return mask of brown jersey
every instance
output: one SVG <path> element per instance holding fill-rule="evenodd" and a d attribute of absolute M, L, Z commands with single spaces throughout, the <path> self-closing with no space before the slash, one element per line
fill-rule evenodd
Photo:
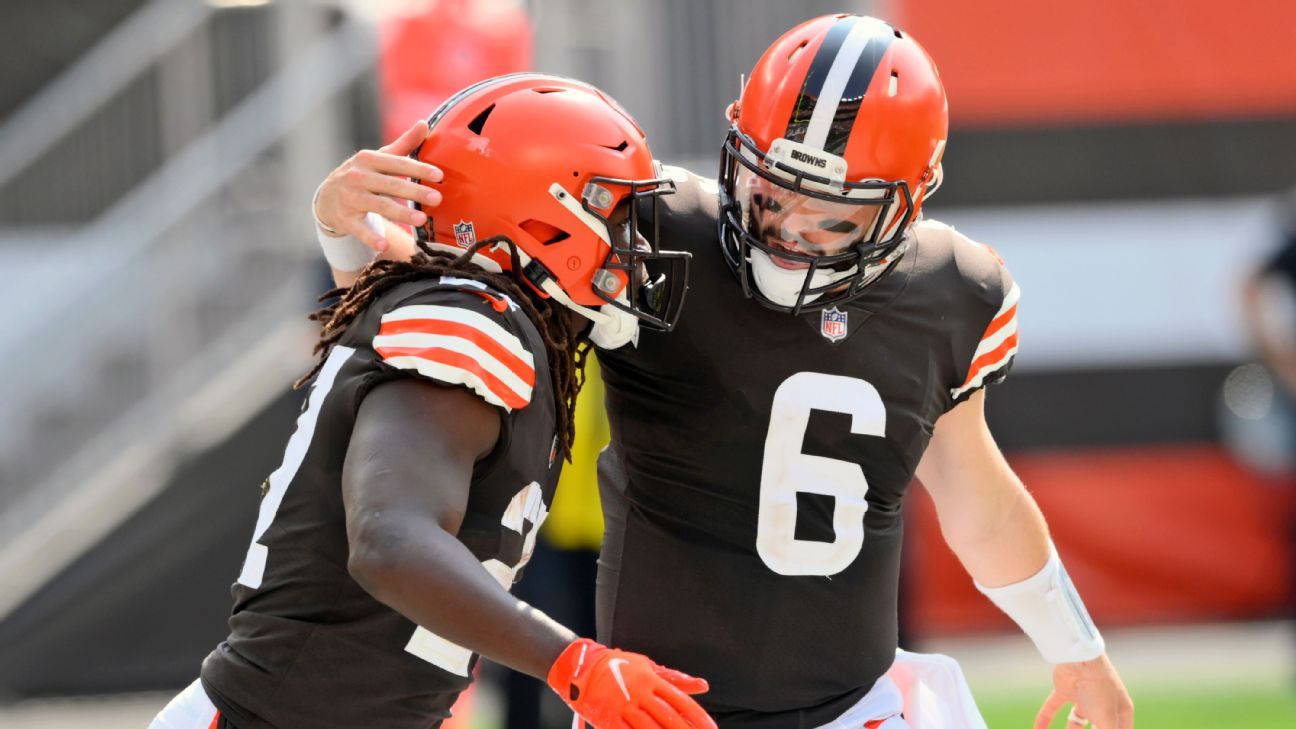
<path fill-rule="evenodd" d="M 830 721 L 861 697 L 892 663 L 897 642 L 897 590 L 901 543 L 900 504 L 939 417 L 979 388 L 1004 376 L 1016 351 L 1016 286 L 993 251 L 936 222 L 918 223 L 908 252 L 857 300 L 799 317 L 771 310 L 745 298 L 719 250 L 715 183 L 688 175 L 665 202 L 657 242 L 693 253 L 690 299 L 673 334 L 643 333 L 637 347 L 600 353 L 613 438 L 600 463 L 607 532 L 599 580 L 600 639 L 709 680 L 712 690 L 698 698 L 723 727 L 812 727 Z"/>
<path fill-rule="evenodd" d="M 474 281 L 444 277 L 403 284 L 380 296 L 352 323 L 314 381 L 280 467 L 266 480 L 261 510 L 243 569 L 232 589 L 234 601 L 230 636 L 203 662 L 202 685 L 224 717 L 240 729 L 353 729 L 357 727 L 428 729 L 447 717 L 457 694 L 469 684 L 474 654 L 424 629 L 370 596 L 347 572 L 349 550 L 341 489 L 342 468 L 359 406 L 369 390 L 393 378 L 414 377 L 444 385 L 467 387 L 501 410 L 499 445 L 474 468 L 466 514 L 457 537 L 506 588 L 529 556 L 560 471 L 561 459 L 556 458 L 556 408 L 543 342 L 533 324 L 514 302 Z"/>

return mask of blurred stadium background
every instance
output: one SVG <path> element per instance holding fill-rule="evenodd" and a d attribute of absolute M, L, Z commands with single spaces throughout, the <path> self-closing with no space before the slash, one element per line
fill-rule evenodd
<path fill-rule="evenodd" d="M 1296 432 L 1289 395 L 1255 360 L 1239 306 L 1242 284 L 1288 236 L 1280 194 L 1296 183 L 1296 5 L 1276 0 L 1039 1 L 603 0 L 275 0 L 5 0 L 0 42 L 0 257 L 9 306 L 0 323 L 0 728 L 142 727 L 225 634 L 229 588 L 252 528 L 261 479 L 275 467 L 301 400 L 287 384 L 307 368 L 313 332 L 303 316 L 326 283 L 312 234 L 308 200 L 323 174 L 358 148 L 380 145 L 462 85 L 498 73 L 531 68 L 579 77 L 609 90 L 644 124 L 658 157 L 709 173 L 717 164 L 725 106 L 768 41 L 804 18 L 841 9 L 881 15 L 913 33 L 938 60 L 950 95 L 952 122 L 946 181 L 929 212 L 996 246 L 1022 285 L 1024 346 L 1014 375 L 988 399 L 993 429 L 1035 494 L 1135 696 L 1139 727 L 1296 727 L 1296 637 L 1293 633 L 1293 472 Z M 925 495 L 913 498 L 902 626 L 910 646 L 949 653 L 963 661 L 992 728 L 1029 726 L 1049 677 L 1030 645 L 980 597 L 939 540 Z M 573 625 L 585 625 L 599 531 L 588 459 L 606 437 L 596 397 L 586 397 L 582 449 L 562 488 L 546 542 L 520 590 Z M 538 685 L 491 666 L 461 715 L 463 727 L 564 726 Z M 1296 341 L 1295 289 L 1277 280 L 1264 302 L 1277 326 Z"/>

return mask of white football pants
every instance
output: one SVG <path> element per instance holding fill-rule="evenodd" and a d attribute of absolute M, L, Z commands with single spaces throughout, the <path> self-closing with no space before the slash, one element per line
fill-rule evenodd
<path fill-rule="evenodd" d="M 199 680 L 196 680 L 169 702 L 155 717 L 149 725 L 148 729 L 215 729 L 218 717 L 218 711 L 204 691 Z"/>
<path fill-rule="evenodd" d="M 861 700 L 834 721 L 824 725 L 818 729 L 987 729 L 958 663 L 950 657 L 936 654 L 921 654 L 898 650 L 895 662 L 889 670 Z"/>

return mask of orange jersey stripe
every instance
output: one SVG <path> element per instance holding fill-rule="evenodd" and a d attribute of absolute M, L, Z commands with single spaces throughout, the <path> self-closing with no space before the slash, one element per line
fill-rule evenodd
<path fill-rule="evenodd" d="M 434 319 L 405 319 L 385 322 L 381 326 L 377 336 L 385 336 L 410 333 L 418 333 L 459 337 L 471 342 L 492 356 L 513 372 L 523 381 L 530 386 L 534 386 L 535 374 L 534 368 L 497 340 L 471 325 L 456 322 Z"/>
<path fill-rule="evenodd" d="M 961 387 L 966 387 L 972 382 L 983 368 L 1002 359 L 1007 352 L 1018 344 L 1018 336 L 1015 332 L 1002 342 L 999 346 L 977 358 L 971 365 L 967 378 Z"/>
<path fill-rule="evenodd" d="M 461 369 L 477 376 L 486 387 L 510 408 L 515 409 L 525 407 L 529 402 L 484 368 L 473 358 L 455 351 L 442 348 L 394 347 L 378 347 L 376 351 L 385 358 L 400 357 L 415 357 L 439 364 Z M 532 383 L 535 374 L 532 372 Z"/>
<path fill-rule="evenodd" d="M 217 729 L 219 724 L 220 716 L 219 710 L 217 711 L 212 720 L 208 728 L 209 729 Z"/>
<path fill-rule="evenodd" d="M 989 325 L 982 338 L 982 340 L 989 338 L 1005 326 L 1016 317 L 1017 307 L 1015 303 L 1012 307 L 995 318 Z"/>

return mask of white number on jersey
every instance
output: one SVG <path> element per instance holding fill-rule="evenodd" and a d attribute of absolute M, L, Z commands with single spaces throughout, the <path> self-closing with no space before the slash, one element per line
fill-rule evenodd
<path fill-rule="evenodd" d="M 501 520 L 501 525 L 523 536 L 522 555 L 517 565 L 509 566 L 495 559 L 484 561 L 482 566 L 507 590 L 511 588 L 517 574 L 528 562 L 533 552 L 540 525 L 547 516 L 547 508 L 544 503 L 542 489 L 538 483 L 533 482 L 514 495 Z M 444 670 L 467 677 L 472 652 L 419 626 L 405 647 L 406 651 Z"/>
<path fill-rule="evenodd" d="M 863 547 L 868 484 L 861 467 L 856 463 L 806 454 L 801 450 L 812 409 L 852 415 L 851 433 L 884 437 L 886 414 L 881 397 L 872 384 L 855 378 L 812 372 L 799 372 L 781 383 L 774 396 L 762 467 L 756 550 L 767 566 L 778 574 L 828 576 L 842 571 L 854 561 Z M 831 542 L 799 540 L 795 537 L 798 492 L 832 496 L 834 500 L 833 522 L 834 538 Z"/>
<path fill-rule="evenodd" d="M 349 347 L 335 346 L 321 369 L 308 397 L 307 409 L 298 417 L 297 426 L 287 445 L 282 463 L 269 477 L 267 490 L 262 499 L 254 532 L 237 582 L 251 588 L 259 588 L 262 583 L 268 557 L 268 548 L 259 542 L 275 518 L 288 486 L 294 478 L 304 459 L 313 437 L 322 405 L 332 387 L 340 369 L 355 350 Z"/>
<path fill-rule="evenodd" d="M 321 370 L 311 390 L 305 411 L 299 416 L 296 429 L 290 439 L 281 465 L 269 477 L 267 490 L 261 502 L 257 522 L 238 582 L 250 588 L 259 588 L 263 582 L 269 549 L 259 542 L 275 518 L 289 485 L 302 464 L 313 437 L 322 405 L 343 365 L 354 352 L 352 348 L 338 346 L 333 349 Z M 511 588 L 516 575 L 530 559 L 541 524 L 548 514 L 540 485 L 533 481 L 515 495 L 501 518 L 502 526 L 523 536 L 522 556 L 517 565 L 509 566 L 495 559 L 485 561 L 482 566 L 506 589 Z M 407 651 L 445 670 L 466 676 L 472 652 L 419 627 L 406 646 Z"/>

